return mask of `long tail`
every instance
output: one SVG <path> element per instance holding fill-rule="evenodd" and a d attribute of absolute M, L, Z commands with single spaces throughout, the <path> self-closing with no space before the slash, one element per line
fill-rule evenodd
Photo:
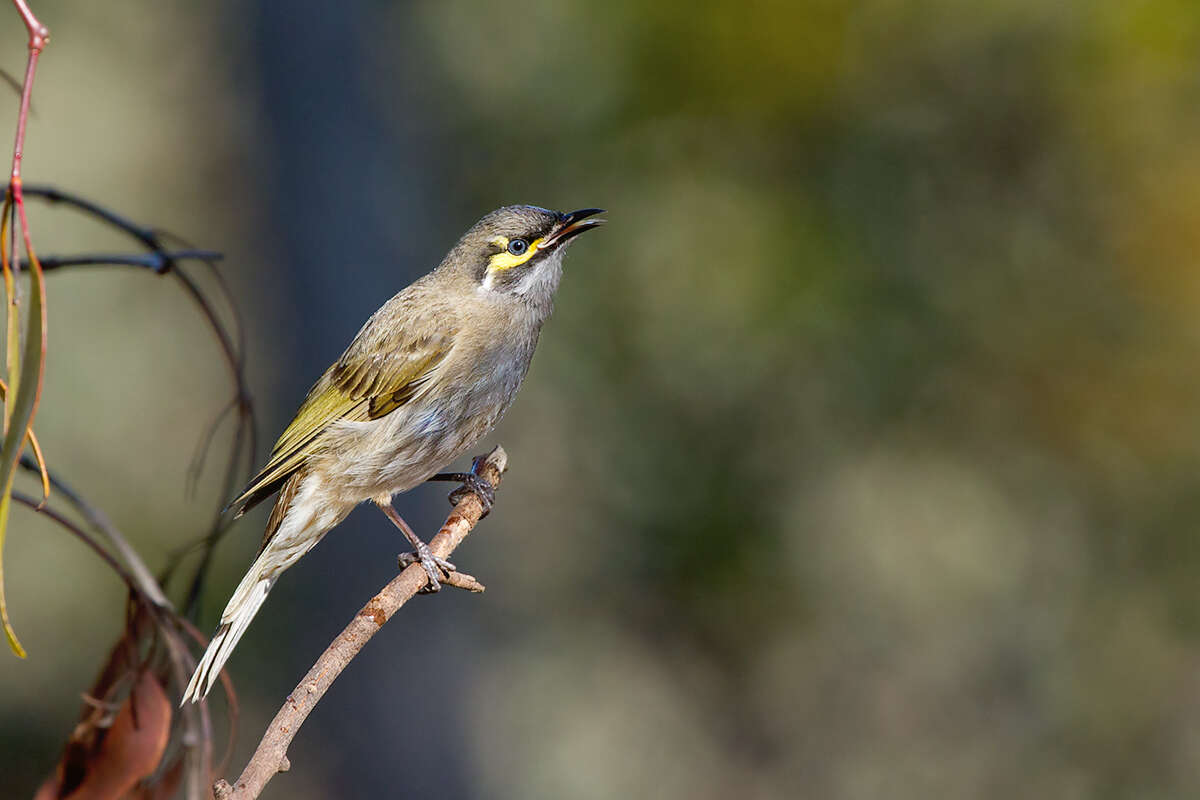
<path fill-rule="evenodd" d="M 181 700 L 181 706 L 189 701 L 197 702 L 207 696 L 238 642 L 261 607 L 274 583 L 278 573 L 269 577 L 263 577 L 261 555 L 244 577 L 222 614 L 220 625 L 199 662 Z"/>
<path fill-rule="evenodd" d="M 346 516 L 355 505 L 332 495 L 315 477 L 311 478 L 301 469 L 285 483 L 268 521 L 261 550 L 234 593 L 222 615 L 219 627 L 202 657 L 184 693 L 181 703 L 196 702 L 207 696 L 238 642 L 261 607 L 279 575 L 291 566 L 320 541 L 326 533 Z"/>

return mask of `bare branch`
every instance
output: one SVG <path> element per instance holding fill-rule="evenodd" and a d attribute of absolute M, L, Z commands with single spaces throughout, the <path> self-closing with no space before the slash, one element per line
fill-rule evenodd
<path fill-rule="evenodd" d="M 144 254 L 82 254 L 67 256 L 43 256 L 39 257 L 43 270 L 48 271 L 65 267 L 92 266 L 128 266 L 145 268 L 160 274 L 167 272 L 172 264 L 180 260 L 220 260 L 223 256 L 219 252 L 207 250 L 180 250 L 178 251 L 156 252 Z M 28 269 L 30 265 L 28 260 L 21 260 L 20 269 Z"/>
<path fill-rule="evenodd" d="M 216 800 L 250 800 L 256 798 L 274 775 L 290 768 L 286 750 L 307 717 L 335 680 L 367 643 L 396 612 L 401 606 L 427 585 L 428 578 L 420 563 L 415 563 L 406 568 L 365 605 L 325 651 L 293 691 L 268 727 L 253 756 L 234 785 L 222 779 L 214 784 L 213 793 Z M 464 493 L 439 531 L 429 544 L 434 556 L 448 558 L 483 516 L 483 506 L 475 494 Z M 507 457 L 502 447 L 498 446 L 488 454 L 475 459 L 472 472 L 497 487 L 507 466 Z"/>
<path fill-rule="evenodd" d="M 34 197 L 51 205 L 60 205 L 92 218 L 120 231 L 150 251 L 145 254 L 77 254 L 38 259 L 42 269 L 99 265 L 106 264 L 139 267 L 160 275 L 172 275 L 202 314 L 221 349 L 233 383 L 233 395 L 201 437 L 188 470 L 187 493 L 192 494 L 203 471 L 208 449 L 222 423 L 233 413 L 235 420 L 234 434 L 221 488 L 221 502 L 215 508 L 207 531 L 203 537 L 171 554 L 161 580 L 165 584 L 181 564 L 181 559 L 196 550 L 202 550 L 202 556 L 190 579 L 186 597 L 181 606 L 181 614 L 191 618 L 198 611 L 200 595 L 216 543 L 232 525 L 232 518 L 221 514 L 221 508 L 233 496 L 244 473 L 252 470 L 258 435 L 253 406 L 245 373 L 245 330 L 238 306 L 228 285 L 215 263 L 222 258 L 220 253 L 196 248 L 184 238 L 164 230 L 142 225 L 90 200 L 52 186 L 23 186 L 24 197 Z M 206 267 L 232 320 L 232 326 L 226 324 L 210 296 L 183 265 L 183 261 L 198 261 Z M 166 242 L 176 243 L 181 249 L 169 249 Z"/>

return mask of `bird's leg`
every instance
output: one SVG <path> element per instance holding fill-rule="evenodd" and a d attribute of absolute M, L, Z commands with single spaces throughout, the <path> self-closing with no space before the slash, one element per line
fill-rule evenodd
<path fill-rule="evenodd" d="M 428 576 L 427 591 L 436 593 L 441 587 L 438 572 L 439 567 L 449 572 L 457 570 L 455 566 L 447 560 L 434 556 L 427 544 L 420 539 L 393 507 L 389 501 L 376 500 L 375 504 L 404 535 L 414 548 L 414 552 L 400 555 L 400 565 L 405 566 L 418 562 L 422 565 Z"/>
<path fill-rule="evenodd" d="M 452 491 L 447 497 L 453 506 L 467 493 L 475 494 L 480 500 L 483 510 L 481 519 L 489 514 L 495 499 L 494 488 L 491 483 L 472 472 L 456 472 L 454 473 L 437 473 L 426 480 L 431 481 L 445 481 L 462 483 L 460 487 Z"/>

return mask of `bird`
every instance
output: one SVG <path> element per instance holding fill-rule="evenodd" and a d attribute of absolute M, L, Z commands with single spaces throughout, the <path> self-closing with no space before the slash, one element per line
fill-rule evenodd
<path fill-rule="evenodd" d="M 513 401 L 527 373 L 543 326 L 551 313 L 568 242 L 606 221 L 594 217 L 604 211 L 593 207 L 564 213 L 525 204 L 499 208 L 481 218 L 463 235 L 436 268 L 393 296 L 369 318 L 337 361 L 319 378 L 274 446 L 269 461 L 227 508 L 236 518 L 277 492 L 256 558 L 233 593 L 183 695 L 180 705 L 205 698 L 280 575 L 308 552 L 359 503 L 373 502 L 403 533 L 414 549 L 408 561 L 423 564 L 429 592 L 440 589 L 440 570 L 453 570 L 453 564 L 435 557 L 392 506 L 392 497 L 428 480 L 454 481 L 478 495 L 487 511 L 493 502 L 492 486 L 471 473 L 439 473 L 490 432 Z"/>

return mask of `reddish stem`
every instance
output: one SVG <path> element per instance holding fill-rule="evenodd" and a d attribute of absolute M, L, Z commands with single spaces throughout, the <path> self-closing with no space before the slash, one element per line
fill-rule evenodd
<path fill-rule="evenodd" d="M 49 39 L 49 29 L 35 17 L 25 0 L 12 0 L 27 29 L 29 53 L 24 81 L 22 87 L 13 154 L 10 184 L 14 205 L 20 218 L 22 234 L 27 250 L 30 250 L 30 237 L 21 188 L 21 168 L 27 119 L 31 101 L 32 91 L 39 56 Z M 15 256 L 11 261 L 15 265 L 16 261 Z"/>
<path fill-rule="evenodd" d="M 49 40 L 49 30 L 34 15 L 24 0 L 14 0 L 14 4 L 22 18 L 30 37 L 30 48 L 39 52 Z"/>
<path fill-rule="evenodd" d="M 44 277 L 35 255 L 23 197 L 21 172 L 25 135 L 34 82 L 39 56 L 49 40 L 49 29 L 36 18 L 26 0 L 12 0 L 27 29 L 29 52 L 24 81 L 22 87 L 16 130 L 9 187 L 11 194 L 15 217 L 19 219 L 23 243 L 31 266 L 31 280 L 37 281 L 43 301 L 43 310 L 41 322 L 41 355 L 39 367 L 36 372 L 37 390 L 29 422 L 30 426 L 37 408 L 42 386 L 46 348 L 47 329 L 44 298 Z M 16 236 L 13 234 L 9 262 L 14 273 L 19 268 L 16 256 Z M 16 306 L 15 283 L 9 298 L 10 305 Z M 9 378 L 15 384 L 16 376 Z"/>

